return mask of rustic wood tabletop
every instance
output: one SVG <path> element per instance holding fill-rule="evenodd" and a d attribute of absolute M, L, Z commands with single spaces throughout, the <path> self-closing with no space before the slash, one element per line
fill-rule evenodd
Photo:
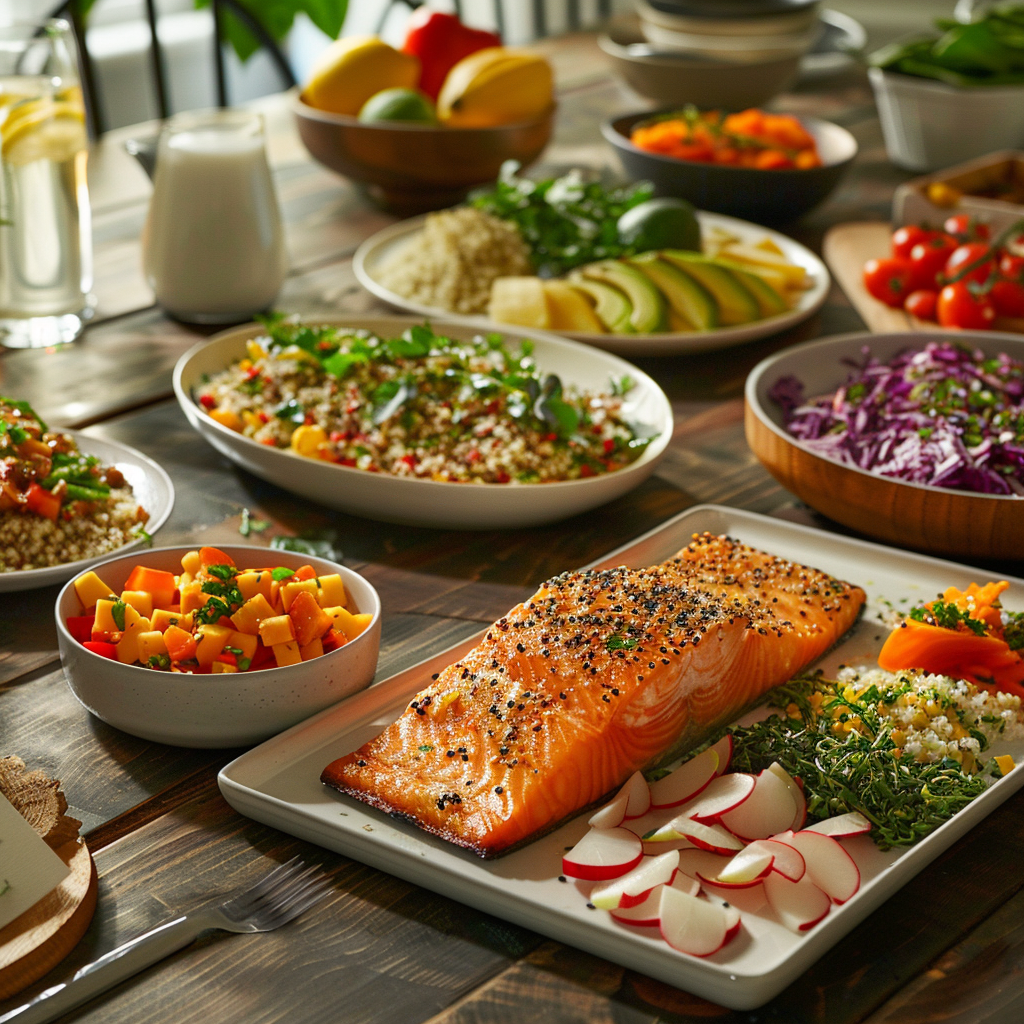
<path fill-rule="evenodd" d="M 132 738 L 91 717 L 69 692 L 58 660 L 51 589 L 4 595 L 0 603 L 0 749 L 59 779 L 96 859 L 100 886 L 96 919 L 70 958 L 19 997 L 0 1004 L 0 1014 L 129 937 L 192 905 L 217 897 L 297 853 L 329 874 L 334 894 L 296 923 L 262 937 L 212 934 L 67 1017 L 76 1021 L 361 1022 L 623 1022 L 768 1021 L 828 1024 L 997 1021 L 1024 1019 L 1024 859 L 1024 796 L 1010 800 L 904 887 L 772 1002 L 750 1013 L 723 1008 L 244 818 L 230 808 L 217 790 L 216 772 L 240 752 L 177 749 Z M 271 526 L 248 541 L 265 545 L 273 535 L 320 531 L 378 588 L 385 608 L 379 679 L 470 635 L 557 572 L 583 565 L 696 503 L 713 502 L 822 526 L 764 471 L 745 445 L 742 423 L 742 384 L 754 363 L 785 345 L 864 327 L 835 285 L 822 312 L 785 334 L 715 353 L 637 361 L 671 397 L 677 425 L 668 456 L 645 485 L 608 506 L 552 526 L 497 533 L 449 532 L 387 525 L 324 510 L 241 471 L 197 437 L 171 395 L 171 368 L 201 334 L 169 319 L 156 307 L 140 270 L 139 235 L 151 188 L 122 145 L 130 131 L 105 136 L 92 155 L 91 183 L 95 214 L 98 314 L 81 341 L 58 351 L 7 352 L 0 356 L 0 391 L 30 400 L 49 421 L 130 444 L 164 465 L 178 489 L 173 515 L 156 540 L 160 545 L 238 543 L 243 508 Z M 267 117 L 276 182 L 285 218 L 291 269 L 278 306 L 302 314 L 383 312 L 352 277 L 351 254 L 360 241 L 393 220 L 367 203 L 354 185 L 312 162 L 297 139 L 285 96 L 258 103 Z M 849 220 L 886 220 L 894 187 L 907 177 L 887 162 L 866 77 L 854 72 L 813 82 L 778 99 L 778 108 L 837 121 L 855 134 L 861 149 L 852 172 L 826 205 L 786 231 L 818 252 L 826 229 Z M 560 107 L 556 136 L 541 169 L 612 165 L 597 126 L 602 119 L 646 105 L 612 77 L 591 36 L 576 36 L 544 43 L 557 68 Z"/>

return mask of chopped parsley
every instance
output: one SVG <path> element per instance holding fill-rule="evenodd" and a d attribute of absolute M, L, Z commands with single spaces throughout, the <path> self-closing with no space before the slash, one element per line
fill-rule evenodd
<path fill-rule="evenodd" d="M 608 651 L 617 651 L 621 650 L 628 651 L 632 651 L 637 649 L 639 645 L 639 641 L 635 638 L 623 636 L 622 634 L 616 633 L 609 637 L 605 644 Z"/>

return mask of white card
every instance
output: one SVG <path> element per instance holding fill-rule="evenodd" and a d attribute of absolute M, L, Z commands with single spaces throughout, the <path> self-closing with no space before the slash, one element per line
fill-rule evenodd
<path fill-rule="evenodd" d="M 68 868 L 5 797 L 0 794 L 0 928 L 8 924 L 54 889 L 70 873 Z"/>

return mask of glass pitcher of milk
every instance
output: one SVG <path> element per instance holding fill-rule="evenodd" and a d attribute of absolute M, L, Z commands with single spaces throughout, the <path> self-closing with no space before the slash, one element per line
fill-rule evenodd
<path fill-rule="evenodd" d="M 167 121 L 159 141 L 152 198 L 142 240 L 144 271 L 160 305 L 173 317 L 186 322 L 208 324 L 242 322 L 272 305 L 288 269 L 280 214 L 266 156 L 262 117 L 240 109 L 182 113 Z"/>

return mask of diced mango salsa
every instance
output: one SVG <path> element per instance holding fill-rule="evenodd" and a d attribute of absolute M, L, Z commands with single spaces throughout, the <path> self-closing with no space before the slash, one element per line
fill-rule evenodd
<path fill-rule="evenodd" d="M 210 546 L 184 554 L 179 574 L 138 565 L 132 570 L 119 596 L 94 571 L 83 574 L 73 583 L 83 614 L 69 618 L 69 629 L 80 642 L 91 640 L 110 645 L 119 662 L 173 672 L 196 673 L 235 673 L 296 664 L 329 654 L 361 635 L 373 618 L 351 606 L 340 572 L 319 576 L 309 564 L 294 570 L 278 567 L 239 569 L 225 552 Z"/>

